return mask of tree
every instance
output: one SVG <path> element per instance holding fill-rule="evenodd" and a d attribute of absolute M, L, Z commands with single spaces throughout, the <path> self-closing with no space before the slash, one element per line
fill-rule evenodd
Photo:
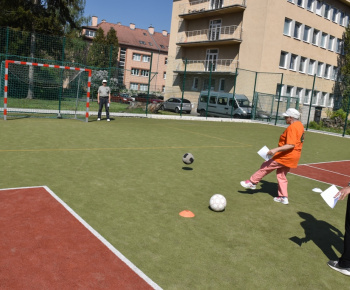
<path fill-rule="evenodd" d="M 338 59 L 339 74 L 338 79 L 338 84 L 336 85 L 336 89 L 340 92 L 342 96 L 341 107 L 344 111 L 348 111 L 348 103 L 350 99 L 349 97 L 350 95 L 350 28 L 348 27 L 347 27 L 344 33 L 343 38 L 343 51 L 344 51 L 343 55 L 340 55 Z"/>
<path fill-rule="evenodd" d="M 96 35 L 94 38 L 88 54 L 88 64 L 91 66 L 99 67 L 103 68 L 114 67 L 117 65 L 118 45 L 118 40 L 115 29 L 111 28 L 108 32 L 106 37 L 102 28 L 100 28 L 96 31 Z"/>
<path fill-rule="evenodd" d="M 8 26 L 19 30 L 50 34 L 51 35 L 63 35 L 68 24 L 69 29 L 74 29 L 78 28 L 84 11 L 86 0 L 0 0 L 0 7 L 2 8 L 0 11 L 0 26 Z"/>

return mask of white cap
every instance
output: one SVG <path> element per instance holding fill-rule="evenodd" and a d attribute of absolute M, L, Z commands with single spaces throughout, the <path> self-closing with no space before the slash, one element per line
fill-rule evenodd
<path fill-rule="evenodd" d="M 299 119 L 300 118 L 300 114 L 299 111 L 293 108 L 288 108 L 290 109 L 286 109 L 288 110 L 284 113 L 283 114 L 284 117 L 291 117 L 295 119 Z"/>
<path fill-rule="evenodd" d="M 102 83 L 107 83 L 107 80 L 103 80 Z"/>

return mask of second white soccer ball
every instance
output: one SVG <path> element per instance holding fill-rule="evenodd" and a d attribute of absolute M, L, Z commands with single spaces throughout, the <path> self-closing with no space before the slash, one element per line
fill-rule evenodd
<path fill-rule="evenodd" d="M 210 208 L 214 211 L 223 211 L 225 209 L 226 205 L 227 204 L 226 199 L 223 195 L 219 194 L 214 194 L 210 199 Z"/>

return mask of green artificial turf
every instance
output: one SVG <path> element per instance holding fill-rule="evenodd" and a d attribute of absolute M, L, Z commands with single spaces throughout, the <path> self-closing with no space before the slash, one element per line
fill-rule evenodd
<path fill-rule="evenodd" d="M 277 194 L 277 184 L 275 173 L 268 175 L 252 194 L 240 187 L 239 182 L 250 177 L 263 161 L 256 152 L 264 145 L 270 148 L 277 147 L 278 138 L 285 128 L 261 124 L 163 120 L 135 118 L 116 118 L 110 122 L 103 121 L 86 123 L 74 120 L 22 119 L 0 121 L 1 142 L 0 149 L 1 171 L 0 188 L 10 188 L 47 185 L 87 222 L 156 283 L 164 289 L 325 289 L 348 288 L 349 278 L 330 269 L 325 263 L 330 259 L 335 259 L 342 250 L 342 239 L 335 230 L 344 231 L 346 202 L 339 202 L 334 209 L 329 208 L 317 193 L 311 191 L 315 186 L 325 190 L 330 185 L 288 174 L 290 203 L 286 206 L 272 201 Z M 307 132 L 300 164 L 350 159 L 348 139 Z M 217 193 L 223 194 L 227 200 L 227 209 L 223 212 L 213 212 L 208 208 L 210 196 Z M 194 163 L 189 166 L 182 163 L 182 155 L 190 151 L 195 157 Z M 195 214 L 195 218 L 184 218 L 178 215 L 183 210 L 190 210 Z M 310 240 L 300 246 L 294 242 L 306 237 Z"/>

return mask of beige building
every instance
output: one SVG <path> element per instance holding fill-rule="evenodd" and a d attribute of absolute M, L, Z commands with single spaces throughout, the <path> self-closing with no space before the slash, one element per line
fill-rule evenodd
<path fill-rule="evenodd" d="M 147 92 L 149 79 L 151 79 L 150 86 L 150 93 L 163 93 L 165 89 L 165 85 L 167 66 L 169 39 L 169 34 L 165 29 L 160 33 L 155 31 L 155 29 L 151 26 L 147 29 L 136 28 L 135 24 L 131 23 L 129 26 L 125 26 L 120 23 L 115 24 L 106 22 L 105 20 L 98 24 L 98 17 L 92 16 L 92 25 L 83 27 L 83 34 L 86 39 L 91 41 L 94 37 L 98 28 L 102 28 L 105 34 L 113 27 L 117 35 L 119 44 L 118 63 L 118 67 L 120 70 L 119 81 L 123 83 L 128 90 L 140 92 Z"/>
<path fill-rule="evenodd" d="M 282 95 L 299 97 L 300 106 L 309 107 L 312 91 L 314 91 L 312 102 L 313 107 L 318 106 L 325 108 L 334 106 L 334 87 L 337 76 L 339 59 L 342 55 L 342 40 L 345 29 L 349 24 L 350 0 L 179 0 L 173 0 L 173 6 L 166 88 L 166 97 L 182 95 L 183 87 L 185 97 L 196 103 L 200 91 L 208 89 L 209 79 L 211 80 L 211 89 L 217 91 L 244 93 L 252 100 L 254 91 L 276 95 L 280 89 Z M 254 78 L 255 72 L 259 72 L 259 78 Z M 275 73 L 269 75 L 261 72 Z"/>

